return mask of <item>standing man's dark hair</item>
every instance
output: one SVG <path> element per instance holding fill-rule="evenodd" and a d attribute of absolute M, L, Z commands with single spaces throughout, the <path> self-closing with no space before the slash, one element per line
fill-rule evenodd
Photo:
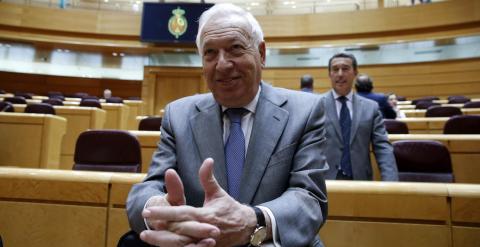
<path fill-rule="evenodd" d="M 309 74 L 306 74 L 302 76 L 300 82 L 301 91 L 308 92 L 313 92 L 313 85 L 314 81 L 313 77 Z"/>
<path fill-rule="evenodd" d="M 329 59 L 329 64 L 328 69 L 329 67 L 329 72 L 331 71 L 332 63 L 333 60 L 337 58 L 347 58 L 351 60 L 352 62 L 352 67 L 354 71 L 357 71 L 357 66 L 358 68 L 357 61 L 354 55 L 346 53 L 338 53 L 334 55 Z"/>

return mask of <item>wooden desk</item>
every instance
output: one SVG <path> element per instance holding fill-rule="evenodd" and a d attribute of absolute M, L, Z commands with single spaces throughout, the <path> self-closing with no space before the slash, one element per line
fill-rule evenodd
<path fill-rule="evenodd" d="M 109 187 L 110 173 L 98 173 L 41 169 L 26 169 L 0 168 L 0 231 L 2 235 L 4 246 L 13 247 L 33 246 L 38 247 L 83 247 L 87 246 L 98 247 L 105 246 L 107 233 L 106 224 L 108 216 Z"/>
<path fill-rule="evenodd" d="M 412 110 L 403 110 L 407 118 L 414 118 L 425 117 L 426 110 L 424 109 L 414 109 Z M 480 108 L 461 108 L 463 114 L 466 115 L 480 115 Z"/>
<path fill-rule="evenodd" d="M 480 242 L 480 228 L 478 227 L 480 224 L 480 190 L 478 185 L 463 185 L 453 186 L 447 185 L 447 187 L 451 201 L 452 228 L 453 246 L 478 246 Z"/>
<path fill-rule="evenodd" d="M 104 128 L 107 129 L 112 129 L 127 130 L 128 118 L 129 110 L 129 106 L 119 103 L 101 103 L 102 109 L 106 111 L 106 120 Z"/>
<path fill-rule="evenodd" d="M 136 118 L 137 116 L 142 114 L 142 108 L 143 102 L 138 100 L 124 100 L 124 104 L 128 106 L 129 107 L 129 111 L 127 119 L 127 129 L 130 130 L 138 130 L 138 126 Z"/>
<path fill-rule="evenodd" d="M 478 247 L 480 233 L 480 185 L 451 184 L 339 181 L 327 181 L 329 204 L 328 220 L 319 233 L 326 246 L 333 247 L 353 246 L 360 247 L 398 247 L 411 246 L 434 247 Z M 129 229 L 125 209 L 125 203 L 129 190 L 134 183 L 141 182 L 145 174 L 70 171 L 39 169 L 0 168 L 0 230 L 6 246 L 13 247 L 33 246 L 38 247 L 92 246 L 105 247 L 115 247 L 120 236 Z M 24 236 L 27 225 L 29 237 Z"/>
<path fill-rule="evenodd" d="M 450 210 L 447 198 L 448 194 L 445 184 L 424 184 L 387 182 L 327 181 L 329 205 L 329 216 L 326 224 L 319 233 L 326 246 L 332 247 L 353 246 L 383 247 L 418 246 L 451 246 L 449 221 L 450 217 Z"/>
<path fill-rule="evenodd" d="M 65 118 L 53 115 L 47 114 L 8 113 L 0 112 L 0 139 L 3 143 L 0 146 L 0 166 L 13 166 L 37 168 L 59 168 L 60 164 L 60 152 L 62 143 L 62 139 L 66 132 L 66 126 L 67 122 Z"/>
<path fill-rule="evenodd" d="M 89 129 L 104 129 L 106 116 L 106 111 L 95 107 L 64 106 L 54 106 L 57 115 L 65 118 L 67 121 L 66 133 L 63 139 L 61 153 L 60 169 L 71 170 L 74 162 L 73 158 L 77 139 L 81 133 Z M 25 105 L 14 105 L 15 112 L 24 112 Z"/>
<path fill-rule="evenodd" d="M 438 134 L 443 133 L 443 130 L 445 123 L 448 119 L 448 117 L 437 118 L 415 117 L 411 117 L 407 118 L 403 118 L 399 119 L 398 120 L 406 123 L 409 129 L 409 133 L 414 134 Z"/>
<path fill-rule="evenodd" d="M 160 140 L 160 136 L 161 132 L 159 131 L 129 131 L 129 132 L 137 137 L 141 146 L 142 164 L 142 173 L 147 173 L 150 166 L 150 164 L 152 160 L 152 156 L 154 152 L 157 148 L 157 145 Z"/>

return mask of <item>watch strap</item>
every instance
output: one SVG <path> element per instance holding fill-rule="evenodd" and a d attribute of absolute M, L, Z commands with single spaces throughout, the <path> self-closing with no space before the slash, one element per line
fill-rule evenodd
<path fill-rule="evenodd" d="M 257 220 L 257 227 L 266 227 L 265 217 L 263 211 L 259 208 L 254 206 L 253 208 L 255 212 Z"/>

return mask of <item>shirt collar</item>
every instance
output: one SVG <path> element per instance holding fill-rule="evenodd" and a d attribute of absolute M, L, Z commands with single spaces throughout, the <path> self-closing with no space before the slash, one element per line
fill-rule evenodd
<path fill-rule="evenodd" d="M 348 101 L 352 102 L 353 95 L 353 91 L 352 90 L 345 96 L 348 100 Z M 339 95 L 334 91 L 336 90 L 332 90 L 333 95 L 335 100 L 337 100 L 340 95 Z"/>
<path fill-rule="evenodd" d="M 259 84 L 259 88 L 256 95 L 253 100 L 249 103 L 246 105 L 242 107 L 246 109 L 250 112 L 253 113 L 255 113 L 255 110 L 258 103 L 259 97 L 262 88 Z M 221 106 L 223 112 L 229 108 L 222 106 Z"/>

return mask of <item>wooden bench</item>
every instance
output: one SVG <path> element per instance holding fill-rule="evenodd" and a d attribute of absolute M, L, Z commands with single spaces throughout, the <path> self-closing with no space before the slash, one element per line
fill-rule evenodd
<path fill-rule="evenodd" d="M 60 153 L 62 143 L 62 139 L 66 132 L 66 126 L 67 122 L 65 118 L 53 115 L 45 114 L 9 113 L 0 112 L 0 139 L 2 143 L 0 146 L 0 166 L 13 166 L 37 168 L 60 168 Z"/>

